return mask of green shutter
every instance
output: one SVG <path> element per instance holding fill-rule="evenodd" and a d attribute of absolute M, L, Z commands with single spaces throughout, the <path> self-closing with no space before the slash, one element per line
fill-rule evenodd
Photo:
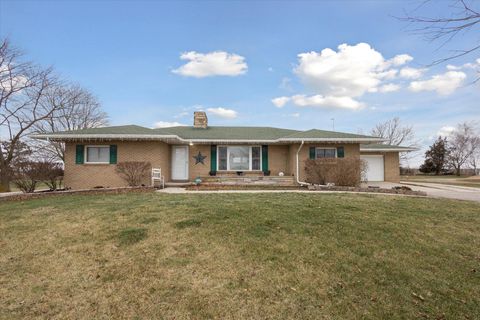
<path fill-rule="evenodd" d="M 78 164 L 83 164 L 84 162 L 84 145 L 76 145 L 76 159 L 75 163 Z"/>
<path fill-rule="evenodd" d="M 110 159 L 109 163 L 112 164 L 116 164 L 117 162 L 117 145 L 110 145 Z"/>
<path fill-rule="evenodd" d="M 213 173 L 213 171 L 217 171 L 217 146 L 215 145 L 211 145 L 211 150 L 210 161 L 211 167 L 210 169 Z"/>
<path fill-rule="evenodd" d="M 344 158 L 344 148 L 343 146 L 341 147 L 337 147 L 337 157 L 340 158 Z"/>
<path fill-rule="evenodd" d="M 268 157 L 268 145 L 262 145 L 262 171 L 265 172 L 269 171 L 269 167 L 268 162 L 269 162 Z"/>
<path fill-rule="evenodd" d="M 317 148 L 313 147 L 310 147 L 309 150 L 309 159 L 315 159 L 316 157 L 316 151 L 315 149 Z"/>

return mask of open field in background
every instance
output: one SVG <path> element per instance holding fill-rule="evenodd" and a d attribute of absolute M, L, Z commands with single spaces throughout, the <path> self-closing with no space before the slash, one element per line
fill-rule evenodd
<path fill-rule="evenodd" d="M 403 197 L 335 194 L 220 194 L 176 195 L 148 193 L 140 194 L 51 197 L 27 201 L 0 202 L 0 319 L 50 318 L 181 319 L 356 319 L 360 318 L 379 319 L 477 319 L 480 312 L 480 207 L 472 202 Z"/>
<path fill-rule="evenodd" d="M 418 175 L 416 176 L 401 176 L 401 181 L 418 182 L 436 183 L 441 184 L 461 186 L 470 187 L 480 188 L 480 176 L 470 176 L 468 177 L 464 176 L 458 177 L 454 175 L 438 176 L 430 176 Z"/>

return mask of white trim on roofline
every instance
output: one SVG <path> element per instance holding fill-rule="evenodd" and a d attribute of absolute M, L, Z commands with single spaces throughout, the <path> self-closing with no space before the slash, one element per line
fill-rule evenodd
<path fill-rule="evenodd" d="M 382 142 L 386 140 L 379 138 L 291 138 L 267 139 L 257 140 L 259 139 L 188 139 L 182 138 L 177 135 L 162 135 L 140 134 L 54 134 L 36 134 L 30 135 L 31 138 L 47 140 L 51 139 L 54 140 L 76 140 L 81 139 L 85 140 L 92 139 L 108 139 L 115 140 L 113 139 L 136 140 L 164 140 L 173 139 L 185 143 L 261 143 L 272 143 L 305 142 L 350 142 L 359 143 Z"/>
<path fill-rule="evenodd" d="M 360 148 L 360 152 L 378 152 L 382 153 L 383 152 L 407 152 L 416 151 L 419 149 L 415 148 Z"/>
<path fill-rule="evenodd" d="M 308 142 L 360 142 L 358 143 L 367 142 L 382 142 L 387 141 L 384 139 L 371 137 L 373 138 L 281 138 L 276 141 L 283 142 L 303 142 L 301 141 Z"/>

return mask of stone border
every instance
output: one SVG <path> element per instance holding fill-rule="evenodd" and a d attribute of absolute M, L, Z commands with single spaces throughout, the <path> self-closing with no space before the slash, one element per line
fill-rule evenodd
<path fill-rule="evenodd" d="M 342 191 L 366 193 L 394 194 L 406 195 L 421 196 L 427 196 L 427 193 L 422 191 L 404 190 L 393 189 L 377 188 L 372 188 L 352 187 L 330 186 L 329 187 L 325 186 L 313 185 L 315 186 L 308 186 L 308 190 L 319 191 Z"/>
<path fill-rule="evenodd" d="M 10 195 L 4 195 L 0 197 L 0 201 L 14 201 L 34 199 L 42 198 L 52 196 L 77 195 L 90 195 L 113 194 L 140 193 L 154 192 L 156 188 L 150 187 L 121 187 L 119 188 L 108 188 L 88 189 L 76 190 L 54 191 L 43 191 L 31 193 L 14 194 Z"/>

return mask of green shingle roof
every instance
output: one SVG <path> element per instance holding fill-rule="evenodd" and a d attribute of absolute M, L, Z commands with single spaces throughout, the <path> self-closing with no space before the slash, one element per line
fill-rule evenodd
<path fill-rule="evenodd" d="M 173 134 L 185 139 L 211 139 L 226 140 L 224 139 L 233 140 L 275 140 L 301 131 L 269 127 L 235 127 L 211 126 L 206 129 L 182 126 L 154 129 L 154 131 L 160 134 Z"/>
<path fill-rule="evenodd" d="M 354 138 L 352 139 L 365 138 L 373 138 L 375 137 L 362 135 L 347 133 L 314 129 L 310 130 L 297 132 L 283 138 L 306 139 L 313 139 L 317 138 L 326 139 L 333 139 L 340 138 L 349 139 Z"/>
<path fill-rule="evenodd" d="M 123 126 L 113 126 L 96 128 L 92 128 L 77 130 L 57 132 L 57 134 L 73 135 L 82 134 L 86 134 L 84 135 L 91 134 L 152 134 L 152 129 L 135 125 L 125 125 Z"/>
<path fill-rule="evenodd" d="M 180 126 L 152 129 L 135 125 L 126 125 L 124 126 L 116 126 L 69 131 L 32 135 L 33 138 L 58 140 L 89 139 L 176 139 L 183 143 L 191 140 L 199 142 L 236 140 L 241 141 L 258 141 L 268 143 L 295 141 L 330 141 L 334 140 L 347 141 L 351 140 L 363 143 L 382 141 L 375 137 L 355 134 L 314 129 L 306 131 L 295 130 L 271 127 L 211 126 L 207 128 L 195 128 L 192 126 Z"/>

